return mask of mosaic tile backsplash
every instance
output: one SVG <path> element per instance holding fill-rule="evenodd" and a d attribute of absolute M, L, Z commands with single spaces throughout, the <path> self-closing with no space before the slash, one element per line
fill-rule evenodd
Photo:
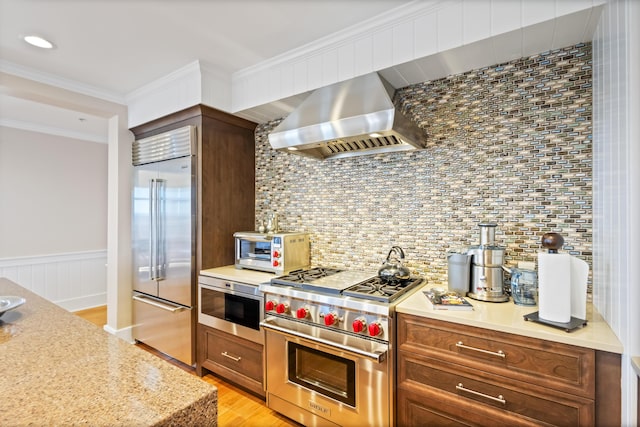
<path fill-rule="evenodd" d="M 292 154 L 276 152 L 269 144 L 267 135 L 281 120 L 259 125 L 256 131 L 256 217 L 263 218 L 273 211 L 279 215 L 281 230 L 310 232 L 312 265 L 377 270 L 393 244 L 402 247 L 406 254 L 405 264 L 432 284 L 447 286 L 447 251 L 465 249 L 480 242 L 478 223 L 485 221 L 497 222 L 496 243 L 505 248 L 505 264 L 514 266 L 519 261 L 536 261 L 542 235 L 546 232 L 560 232 L 565 240 L 564 250 L 592 264 L 592 94 L 591 43 L 586 43 L 546 52 L 533 56 L 399 89 L 393 99 L 410 118 L 427 131 L 427 149 L 418 151 L 319 161 Z"/>

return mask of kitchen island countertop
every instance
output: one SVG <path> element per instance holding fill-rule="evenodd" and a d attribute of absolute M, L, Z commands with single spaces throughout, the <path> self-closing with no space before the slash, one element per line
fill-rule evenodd
<path fill-rule="evenodd" d="M 0 404 L 0 425 L 94 425 L 98 426 L 159 425 L 217 425 L 217 391 L 216 387 L 113 335 L 16 284 L 0 277 L 0 295 L 26 298 L 25 304 L 5 313 L 0 319 L 0 389 L 4 392 Z"/>
<path fill-rule="evenodd" d="M 523 306 L 515 305 L 512 301 L 499 303 L 477 301 L 468 297 L 466 298 L 474 307 L 474 311 L 463 311 L 435 310 L 431 307 L 422 291 L 435 286 L 429 283 L 396 306 L 397 312 L 487 329 L 527 336 L 545 340 L 610 352 L 619 354 L 623 354 L 623 346 L 609 326 L 591 303 L 587 303 L 587 326 L 570 332 L 526 320 L 522 316 L 538 311 L 538 306 Z"/>

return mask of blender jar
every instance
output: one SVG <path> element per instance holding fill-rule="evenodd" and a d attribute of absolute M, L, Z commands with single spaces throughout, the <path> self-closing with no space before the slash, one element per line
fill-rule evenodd
<path fill-rule="evenodd" d="M 537 283 L 537 274 L 535 270 L 530 270 L 515 268 L 513 268 L 511 272 L 511 292 L 514 303 L 518 305 L 529 306 L 533 306 L 537 305 L 538 296 Z"/>

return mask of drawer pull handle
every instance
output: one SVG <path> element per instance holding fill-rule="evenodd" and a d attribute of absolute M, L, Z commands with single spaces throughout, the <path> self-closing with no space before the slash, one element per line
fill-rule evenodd
<path fill-rule="evenodd" d="M 226 352 L 222 352 L 221 355 L 232 360 L 236 362 L 239 362 L 241 359 L 241 357 L 235 357 L 230 355 L 225 351 Z"/>
<path fill-rule="evenodd" d="M 506 401 L 503 396 L 504 395 L 498 395 L 498 397 L 494 397 L 486 394 L 475 391 L 464 387 L 462 383 L 459 383 L 456 387 L 456 389 L 462 391 L 482 397 L 488 399 L 498 402 L 504 405 L 506 405 Z"/>
<path fill-rule="evenodd" d="M 475 351 L 504 358 L 506 357 L 506 354 L 501 350 L 495 352 L 464 345 L 462 341 L 460 341 L 456 343 L 456 347 Z"/>

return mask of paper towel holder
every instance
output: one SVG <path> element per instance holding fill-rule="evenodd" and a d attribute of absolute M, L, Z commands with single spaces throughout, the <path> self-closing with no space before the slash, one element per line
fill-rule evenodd
<path fill-rule="evenodd" d="M 541 244 L 543 247 L 548 249 L 548 253 L 556 253 L 557 255 L 559 249 L 561 249 L 564 243 L 564 238 L 558 233 L 551 232 L 543 234 L 541 241 Z"/>
<path fill-rule="evenodd" d="M 539 317 L 539 312 L 535 312 L 523 316 L 525 321 L 532 321 L 538 323 L 543 324 L 570 332 L 576 329 L 583 327 L 587 325 L 587 320 L 581 319 L 575 317 L 571 317 L 569 322 L 565 322 L 567 323 L 550 321 Z M 551 232 L 543 234 L 541 241 L 542 246 L 547 249 L 549 254 L 557 254 L 559 249 L 561 249 L 564 243 L 564 238 L 558 233 Z"/>
<path fill-rule="evenodd" d="M 570 332 L 576 329 L 581 328 L 587 325 L 587 320 L 571 317 L 570 321 L 566 323 L 556 322 L 546 320 L 539 317 L 539 312 L 537 311 L 523 316 L 525 321 L 531 321 L 564 330 L 566 332 Z"/>

